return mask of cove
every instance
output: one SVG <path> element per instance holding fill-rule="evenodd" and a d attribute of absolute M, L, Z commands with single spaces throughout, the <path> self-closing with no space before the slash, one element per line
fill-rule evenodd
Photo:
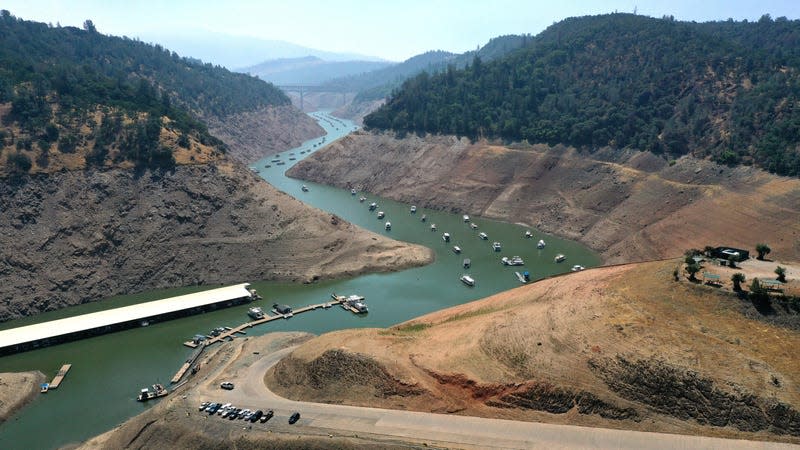
<path fill-rule="evenodd" d="M 353 196 L 349 191 L 288 178 L 284 173 L 293 163 L 356 129 L 352 122 L 336 118 L 325 112 L 311 113 L 328 134 L 324 137 L 311 140 L 298 147 L 264 159 L 252 165 L 253 170 L 274 186 L 308 204 L 328 212 L 369 230 L 401 240 L 424 245 L 435 251 L 435 262 L 427 266 L 393 273 L 363 275 L 351 279 L 331 280 L 312 284 L 282 283 L 247 280 L 265 298 L 255 304 L 267 310 L 276 302 L 297 307 L 326 301 L 331 293 L 364 295 L 371 311 L 367 315 L 357 316 L 340 308 L 310 312 L 248 330 L 248 336 L 277 331 L 306 331 L 317 334 L 340 329 L 360 327 L 387 327 L 424 314 L 491 295 L 520 285 L 513 271 L 529 270 L 533 280 L 569 271 L 572 265 L 595 266 L 601 261 L 598 256 L 580 244 L 544 234 L 532 228 L 533 239 L 524 238 L 527 227 L 472 217 L 479 228 L 475 231 L 458 215 L 420 208 L 412 215 L 408 205 L 360 192 Z M 40 370 L 50 379 L 64 362 L 73 363 L 72 369 L 60 389 L 40 396 L 0 426 L 0 449 L 47 449 L 81 441 L 108 430 L 149 407 L 134 400 L 138 390 L 156 382 L 167 383 L 192 350 L 180 344 L 197 333 L 206 333 L 216 326 L 234 326 L 248 320 L 246 313 L 250 304 L 0 358 L 0 372 Z M 150 292 L 113 298 L 99 303 L 82 305 L 1 324 L 0 328 L 9 328 L 138 303 L 205 289 L 194 287 Z M 526 261 L 523 267 L 508 267 L 500 264 L 500 257 L 518 255 Z M 462 273 L 470 273 L 477 281 L 471 289 L 458 281 Z M 375 201 L 387 217 L 379 221 L 367 207 Z M 567 260 L 559 265 L 553 261 L 557 253 L 566 254 Z M 494 240 L 502 243 L 502 252 L 494 252 L 490 246 Z M 471 258 L 472 266 L 468 271 L 462 268 L 463 258 Z M 548 244 L 542 251 L 535 248 L 540 238 Z M 451 243 L 445 243 L 442 239 L 443 232 L 451 233 Z M 478 232 L 486 232 L 489 240 L 480 240 Z M 390 232 L 383 229 L 387 220 L 393 224 Z M 454 254 L 453 245 L 461 246 L 462 254 Z M 437 223 L 437 232 L 430 232 L 430 223 Z M 284 166 L 271 162 L 280 158 Z M 358 201 L 362 195 L 368 198 L 364 203 Z M 427 215 L 427 223 L 420 220 L 423 214 Z M 305 183 L 308 193 L 301 189 Z"/>

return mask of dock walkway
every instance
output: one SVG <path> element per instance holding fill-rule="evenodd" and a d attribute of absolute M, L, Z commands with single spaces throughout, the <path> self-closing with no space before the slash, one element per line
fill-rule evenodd
<path fill-rule="evenodd" d="M 202 343 L 198 344 L 195 352 L 180 368 L 176 373 L 171 380 L 172 384 L 178 383 L 194 363 L 205 348 L 213 344 L 233 339 L 235 334 L 246 334 L 245 330 L 252 327 L 280 319 L 286 319 L 294 315 L 322 308 L 329 308 L 333 305 L 338 304 L 343 304 L 341 300 L 337 299 L 329 302 L 311 305 L 300 308 L 288 314 L 265 315 L 264 318 L 244 323 L 236 327 L 230 328 L 216 336 L 212 337 Z M 352 311 L 357 313 L 357 310 Z M 183 344 L 189 346 L 185 343 Z"/>
<path fill-rule="evenodd" d="M 56 375 L 50 383 L 48 388 L 51 390 L 53 389 L 57 389 L 61 383 L 64 379 L 67 373 L 71 368 L 71 364 L 64 364 Z"/>

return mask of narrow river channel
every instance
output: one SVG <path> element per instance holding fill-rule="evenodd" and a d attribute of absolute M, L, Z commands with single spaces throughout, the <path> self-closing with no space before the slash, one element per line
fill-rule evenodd
<path fill-rule="evenodd" d="M 463 221 L 462 216 L 420 208 L 412 215 L 408 205 L 360 192 L 354 195 L 344 190 L 288 178 L 283 174 L 295 162 L 354 130 L 353 122 L 335 118 L 324 112 L 311 113 L 328 134 L 324 137 L 307 141 L 302 146 L 262 160 L 250 166 L 268 182 L 308 204 L 337 215 L 364 228 L 401 240 L 428 246 L 436 252 L 436 261 L 428 266 L 394 273 L 363 275 L 352 279 L 329 281 L 306 285 L 246 280 L 265 298 L 257 304 L 267 310 L 276 302 L 299 306 L 326 301 L 331 293 L 364 295 L 369 306 L 369 314 L 358 316 L 337 308 L 309 312 L 284 321 L 276 321 L 247 331 L 249 336 L 275 331 L 305 331 L 316 333 L 354 327 L 386 327 L 437 310 L 491 295 L 521 285 L 513 272 L 530 271 L 532 280 L 569 271 L 573 265 L 596 266 L 600 261 L 598 256 L 580 244 L 544 234 L 532 228 L 472 217 L 469 223 Z M 180 344 L 196 334 L 205 333 L 217 326 L 235 326 L 248 320 L 246 314 L 250 304 L 0 358 L 0 372 L 39 370 L 51 378 L 63 363 L 72 363 L 72 369 L 60 388 L 39 397 L 0 426 L 0 449 L 49 449 L 84 440 L 109 429 L 144 410 L 149 405 L 136 402 L 134 398 L 140 388 L 159 382 L 166 385 L 191 351 Z M 160 291 L 113 298 L 100 303 L 78 306 L 2 324 L 0 330 L 158 299 L 205 289 L 196 287 Z M 501 264 L 500 257 L 515 255 L 524 258 L 525 267 L 511 267 Z M 475 287 L 467 287 L 458 280 L 463 273 L 469 273 L 476 281 Z M 387 217 L 380 220 L 367 207 L 375 201 Z M 568 260 L 559 264 L 554 262 L 555 254 L 565 254 Z M 461 265 L 464 258 L 471 259 L 472 267 L 466 271 Z M 494 241 L 502 243 L 502 251 L 496 252 L 491 248 Z M 546 247 L 540 251 L 536 245 L 540 238 L 546 241 Z M 441 236 L 445 231 L 451 235 L 451 242 L 445 243 Z M 384 230 L 385 221 L 391 221 L 392 230 Z M 488 240 L 479 239 L 480 231 L 488 234 Z M 452 248 L 457 245 L 463 251 L 456 255 Z M 528 229 L 533 233 L 532 239 L 523 236 Z M 437 232 L 429 231 L 432 223 L 437 225 Z M 280 159 L 285 165 L 274 164 L 273 159 Z M 428 222 L 420 221 L 425 214 Z"/>

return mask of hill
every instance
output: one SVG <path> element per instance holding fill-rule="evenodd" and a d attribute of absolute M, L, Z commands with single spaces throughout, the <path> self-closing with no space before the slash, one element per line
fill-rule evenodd
<path fill-rule="evenodd" d="M 433 313 L 388 329 L 345 330 L 326 334 L 305 343 L 267 373 L 265 381 L 274 392 L 293 399 L 577 425 L 730 437 L 745 439 L 800 442 L 800 397 L 795 387 L 800 380 L 789 348 L 800 343 L 799 332 L 763 321 L 750 302 L 712 288 L 673 279 L 672 272 L 677 260 L 594 269 L 541 281 L 478 301 Z M 797 323 L 796 309 L 783 311 Z"/>
<path fill-rule="evenodd" d="M 355 186 L 362 190 L 411 204 L 535 226 L 543 231 L 577 240 L 599 252 L 606 263 L 618 263 L 679 256 L 687 247 L 702 248 L 707 245 L 728 245 L 752 249 L 757 242 L 767 241 L 783 258 L 800 261 L 800 180 L 776 176 L 752 167 L 733 168 L 688 156 L 669 162 L 649 152 L 607 149 L 591 152 L 563 146 L 502 146 L 483 141 L 474 143 L 451 136 L 407 137 L 399 140 L 395 135 L 358 132 L 340 140 L 300 162 L 289 171 L 290 176 L 345 188 Z"/>
<path fill-rule="evenodd" d="M 60 28 L 20 20 L 3 11 L 0 15 L 0 135 L 0 244 L 4 251 L 0 263 L 0 321 L 119 295 L 161 288 L 272 279 L 305 281 L 426 263 L 430 252 L 367 233 L 331 215 L 308 207 L 262 181 L 235 159 L 258 158 L 258 151 L 269 151 L 257 136 L 266 135 L 284 150 L 289 142 L 310 138 L 294 131 L 304 126 L 284 123 L 292 117 L 303 117 L 319 129 L 314 122 L 288 104 L 288 99 L 274 87 L 255 78 L 187 60 L 157 46 L 99 34 L 88 21 L 84 29 Z M 225 130 L 226 143 L 211 133 L 202 118 Z M 245 131 L 248 121 L 259 125 Z M 347 257 L 358 254 L 357 262 Z"/>
<path fill-rule="evenodd" d="M 159 46 L 123 38 L 101 35 L 88 20 L 84 30 L 70 27 L 53 28 L 45 24 L 21 20 L 4 10 L 0 15 L 0 100 L 4 129 L 1 135 L 6 159 L 12 157 L 12 169 L 25 169 L 29 159 L 33 159 L 32 171 L 38 171 L 49 164 L 49 155 L 70 155 L 82 149 L 90 166 L 118 165 L 126 161 L 141 167 L 168 167 L 176 162 L 168 148 L 208 147 L 217 153 L 224 153 L 228 148 L 209 132 L 207 122 L 217 126 L 224 121 L 255 112 L 283 111 L 291 108 L 289 99 L 280 90 L 258 79 L 185 58 Z M 309 128 L 307 119 L 289 127 Z M 179 145 L 163 145 L 166 139 Z M 239 146 L 232 153 L 237 157 Z"/>
<path fill-rule="evenodd" d="M 534 143 L 562 144 L 591 149 L 608 147 L 649 151 L 671 159 L 687 154 L 711 158 L 726 164 L 753 164 L 782 175 L 800 175 L 800 150 L 798 146 L 800 114 L 795 106 L 800 90 L 800 21 L 764 17 L 756 23 L 736 22 L 690 23 L 625 14 L 566 19 L 535 36 L 525 48 L 488 63 L 477 55 L 467 68 L 433 75 L 424 73 L 406 82 L 387 104 L 364 120 L 368 127 L 406 132 L 451 134 L 473 138 L 490 137 Z"/>
<path fill-rule="evenodd" d="M 266 61 L 249 67 L 244 67 L 241 71 L 254 75 L 266 81 L 280 85 L 292 84 L 317 85 L 324 83 L 332 79 L 368 72 L 384 68 L 393 64 L 385 61 L 361 61 L 357 60 L 347 61 L 327 61 L 314 56 L 307 56 L 298 58 L 286 58 Z"/>

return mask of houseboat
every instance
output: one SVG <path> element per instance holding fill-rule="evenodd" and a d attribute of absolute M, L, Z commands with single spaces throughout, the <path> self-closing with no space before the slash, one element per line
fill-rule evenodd
<path fill-rule="evenodd" d="M 379 219 L 383 219 L 385 216 L 385 212 L 381 211 L 380 210 L 377 214 L 377 218 Z"/>
<path fill-rule="evenodd" d="M 136 401 L 143 402 L 160 397 L 168 395 L 168 391 L 163 385 L 159 384 L 154 384 L 150 389 L 146 388 L 142 388 L 138 396 Z"/>
<path fill-rule="evenodd" d="M 462 216 L 464 222 L 469 222 L 470 220 L 469 216 L 465 214 L 465 215 Z"/>
<path fill-rule="evenodd" d="M 537 248 L 540 249 L 544 249 L 546 245 L 544 240 L 539 240 L 537 244 Z"/>
<path fill-rule="evenodd" d="M 445 242 L 450 242 L 450 234 L 446 232 L 445 232 L 442 237 L 442 238 L 444 241 Z"/>
<path fill-rule="evenodd" d="M 469 258 L 465 258 L 462 263 L 463 267 L 463 268 L 467 269 L 471 267 L 471 261 Z"/>
<path fill-rule="evenodd" d="M 493 242 L 492 247 L 495 252 L 498 252 L 502 250 L 501 243 L 499 242 Z"/>
<path fill-rule="evenodd" d="M 369 205 L 369 210 L 372 211 L 374 211 L 377 207 L 378 206 L 377 203 L 373 202 Z"/>
<path fill-rule="evenodd" d="M 304 192 L 308 192 L 309 190 L 307 186 L 306 185 L 302 185 L 301 190 Z"/>
<path fill-rule="evenodd" d="M 475 284 L 475 280 L 469 275 L 464 274 L 460 277 L 460 281 L 464 283 L 465 285 L 470 286 L 474 286 Z"/>
<path fill-rule="evenodd" d="M 459 254 L 461 253 L 461 248 L 458 246 L 454 246 L 453 249 L 454 253 Z"/>
<path fill-rule="evenodd" d="M 293 316 L 292 308 L 290 306 L 286 305 L 273 304 L 273 311 L 274 313 L 282 315 L 284 318 L 288 318 Z"/>
<path fill-rule="evenodd" d="M 524 235 L 524 237 L 528 239 L 532 238 L 533 235 L 532 235 L 531 231 L 526 231 Z"/>
<path fill-rule="evenodd" d="M 470 227 L 474 230 L 478 229 L 478 225 L 474 223 L 472 223 L 471 222 Z"/>
<path fill-rule="evenodd" d="M 560 263 L 566 260 L 566 256 L 563 254 L 559 254 L 554 257 L 556 263 Z"/>
<path fill-rule="evenodd" d="M 504 265 L 513 266 L 519 266 L 524 265 L 524 260 L 519 256 L 512 256 L 511 258 L 505 257 L 501 257 L 501 261 Z"/>
<path fill-rule="evenodd" d="M 248 316 L 255 320 L 259 320 L 264 318 L 265 315 L 261 307 L 252 307 L 248 309 Z"/>
<path fill-rule="evenodd" d="M 580 271 L 585 270 L 585 267 L 581 265 L 573 265 L 571 269 L 572 272 L 576 272 Z"/>
<path fill-rule="evenodd" d="M 388 220 L 385 224 L 385 230 L 391 230 L 392 226 L 390 221 L 389 223 Z"/>
<path fill-rule="evenodd" d="M 478 235 L 480 239 L 484 240 L 488 240 L 488 235 L 484 232 L 482 232 Z"/>
<path fill-rule="evenodd" d="M 351 195 L 354 195 L 352 196 L 356 195 L 356 191 L 355 189 L 351 189 Z"/>
<path fill-rule="evenodd" d="M 437 229 L 437 227 L 435 223 L 433 223 L 432 225 L 431 223 L 430 230 L 432 231 L 436 231 Z"/>
<path fill-rule="evenodd" d="M 413 206 L 413 204 L 410 208 L 410 212 L 411 214 L 415 214 L 417 210 L 416 206 Z"/>

